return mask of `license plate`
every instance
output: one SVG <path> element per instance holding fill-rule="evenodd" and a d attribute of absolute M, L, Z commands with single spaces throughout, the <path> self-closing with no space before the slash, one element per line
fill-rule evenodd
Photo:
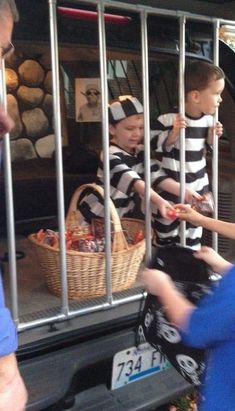
<path fill-rule="evenodd" d="M 123 351 L 116 353 L 113 359 L 112 379 L 112 383 L 111 387 L 113 390 L 121 387 L 127 384 L 143 378 L 148 376 L 154 373 L 160 372 L 170 367 L 170 363 L 162 353 L 158 350 L 152 347 L 149 344 L 145 343 L 137 347 L 132 347 Z"/>

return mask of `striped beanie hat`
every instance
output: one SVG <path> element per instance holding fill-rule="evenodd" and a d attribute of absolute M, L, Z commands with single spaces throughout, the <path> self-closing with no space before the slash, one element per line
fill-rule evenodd
<path fill-rule="evenodd" d="M 110 103 L 108 108 L 109 114 L 109 123 L 111 124 L 115 124 L 120 121 L 124 119 L 133 115 L 139 114 L 143 114 L 143 107 L 142 105 L 137 98 L 130 95 L 124 95 L 126 96 L 121 95 L 117 99 Z"/>

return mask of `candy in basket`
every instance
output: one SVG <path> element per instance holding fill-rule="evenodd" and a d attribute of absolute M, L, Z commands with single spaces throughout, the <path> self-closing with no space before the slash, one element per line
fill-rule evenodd
<path fill-rule="evenodd" d="M 97 192 L 102 196 L 104 195 L 103 188 L 94 184 L 85 184 L 76 190 L 71 200 L 65 223 L 66 231 L 66 254 L 67 274 L 68 294 L 69 298 L 79 299 L 90 298 L 105 295 L 106 291 L 105 258 L 104 221 L 97 219 L 91 225 L 85 226 L 81 225 L 82 217 L 77 209 L 77 205 L 82 192 L 88 188 Z M 120 219 L 113 203 L 110 198 L 110 205 L 111 227 L 112 234 L 111 239 L 111 265 L 112 291 L 116 292 L 128 289 L 134 285 L 142 261 L 145 253 L 144 226 L 144 221 L 136 219 L 126 218 Z M 29 239 L 36 251 L 48 287 L 50 291 L 59 296 L 61 291 L 60 256 L 59 237 L 58 233 L 51 230 L 40 230 L 38 233 L 29 235 Z"/>
<path fill-rule="evenodd" d="M 71 250 L 85 252 L 104 252 L 105 250 L 104 222 L 102 219 L 94 219 L 91 225 L 83 225 L 79 227 L 77 225 L 74 229 L 66 230 L 65 234 L 65 238 L 66 250 Z M 37 232 L 35 236 L 39 243 L 52 247 L 59 250 L 59 232 L 49 229 L 42 229 Z M 133 237 L 129 234 L 127 230 L 123 230 L 123 232 L 128 244 L 133 245 L 144 239 L 144 234 L 143 230 L 137 231 Z M 111 230 L 111 242 L 113 242 L 114 234 Z"/>

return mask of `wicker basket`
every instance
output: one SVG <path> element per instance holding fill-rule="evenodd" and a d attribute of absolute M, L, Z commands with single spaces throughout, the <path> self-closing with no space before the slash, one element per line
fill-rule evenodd
<path fill-rule="evenodd" d="M 135 219 L 125 218 L 120 219 L 113 203 L 110 198 L 110 211 L 112 226 L 114 231 L 113 235 L 112 250 L 112 291 L 116 292 L 124 290 L 130 287 L 135 283 L 137 274 L 145 253 L 145 239 L 134 245 L 128 245 L 122 230 L 125 230 L 132 236 L 140 230 L 144 230 L 144 221 Z M 82 252 L 70 250 L 66 254 L 68 290 L 68 297 L 74 299 L 79 299 L 90 298 L 104 295 L 106 292 L 105 267 L 105 252 Z M 60 295 L 61 291 L 60 269 L 59 256 L 59 250 L 47 245 L 40 243 L 36 238 L 35 234 L 31 234 L 29 238 L 36 250 L 37 255 L 49 289 L 53 294 Z M 103 188 L 94 184 L 84 184 L 75 191 L 71 200 L 65 223 L 66 229 L 75 227 L 80 225 L 81 216 L 77 209 L 77 203 L 82 192 L 88 187 L 94 190 L 103 196 Z"/>

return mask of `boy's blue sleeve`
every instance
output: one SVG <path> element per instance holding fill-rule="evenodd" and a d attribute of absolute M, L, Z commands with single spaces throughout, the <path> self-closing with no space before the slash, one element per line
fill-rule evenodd
<path fill-rule="evenodd" d="M 207 348 L 214 347 L 223 341 L 233 339 L 235 334 L 235 266 L 222 278 L 218 287 L 216 288 L 214 293 L 203 298 L 198 307 L 193 311 L 186 330 L 182 334 L 184 342 L 188 345 L 199 348 Z"/>
<path fill-rule="evenodd" d="M 2 282 L 1 273 L 0 274 L 0 357 L 11 354 L 12 353 L 16 351 L 18 344 L 17 334 L 16 329 L 9 311 L 5 306 L 4 299 Z"/>

